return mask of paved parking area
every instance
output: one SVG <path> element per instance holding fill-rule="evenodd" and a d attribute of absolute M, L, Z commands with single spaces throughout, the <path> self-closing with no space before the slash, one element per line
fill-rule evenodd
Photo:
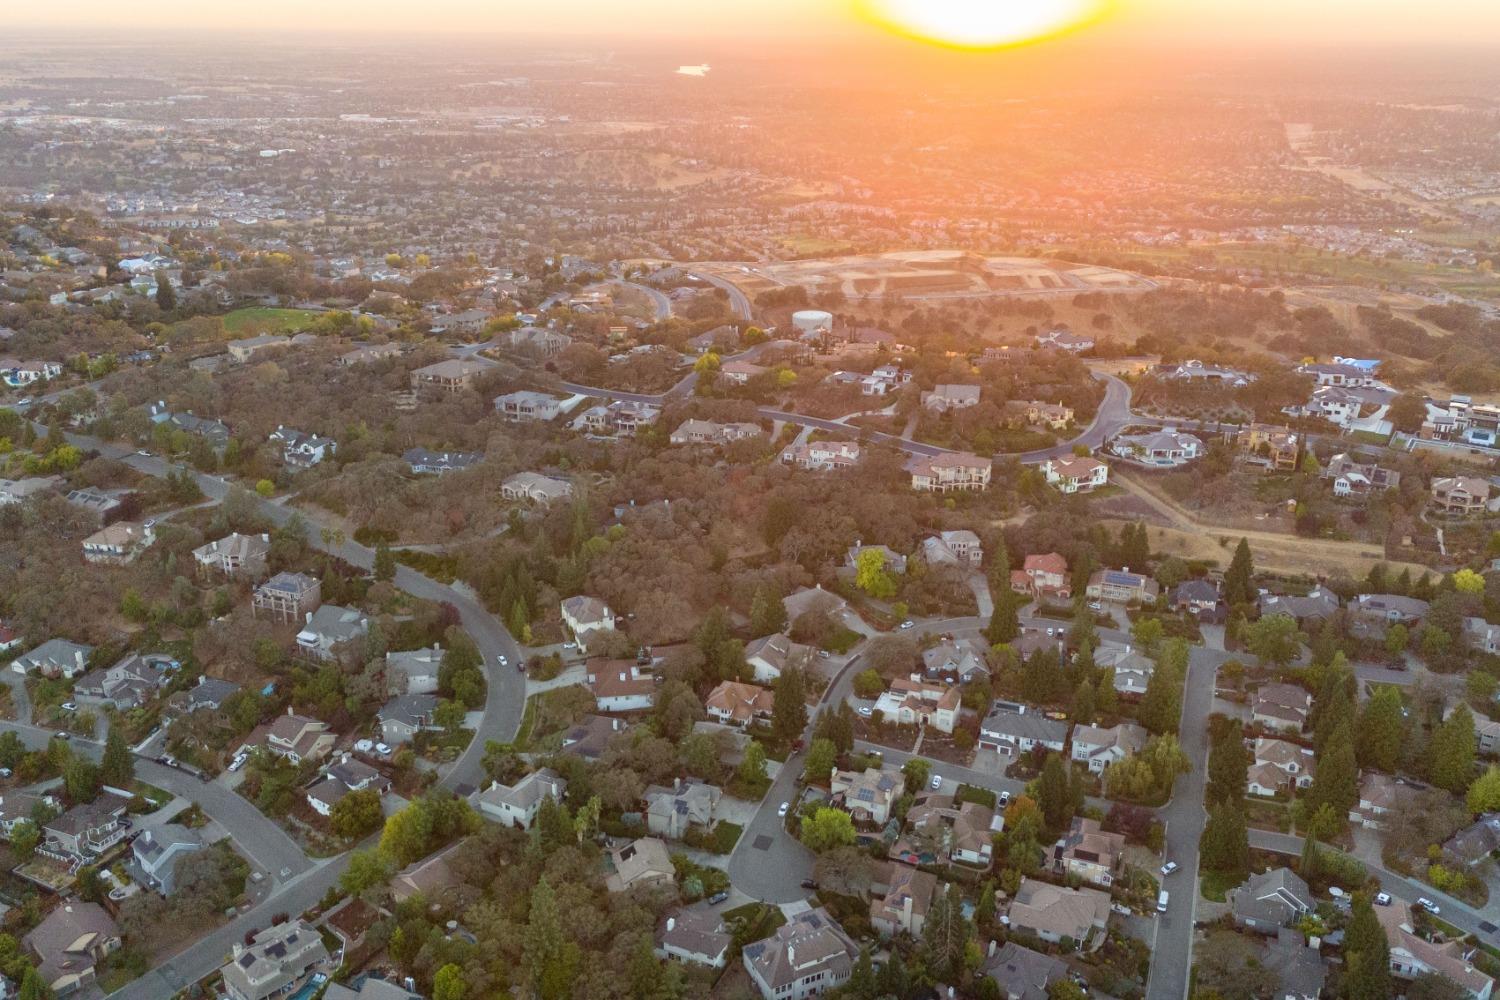
<path fill-rule="evenodd" d="M 1012 760 L 1010 756 L 1001 754 L 996 750 L 982 748 L 976 751 L 973 761 L 970 766 L 972 770 L 985 774 L 997 777 L 1005 777 Z"/>

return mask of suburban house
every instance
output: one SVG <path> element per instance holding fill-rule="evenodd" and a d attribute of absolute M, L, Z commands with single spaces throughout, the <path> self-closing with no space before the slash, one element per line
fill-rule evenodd
<path fill-rule="evenodd" d="M 438 700 L 436 694 L 403 694 L 392 698 L 384 704 L 377 714 L 383 741 L 393 747 L 412 741 L 418 732 L 435 728 L 432 721 Z"/>
<path fill-rule="evenodd" d="M 290 336 L 265 334 L 253 337 L 228 341 L 225 346 L 230 358 L 238 363 L 245 363 L 262 351 L 290 347 L 292 342 Z"/>
<path fill-rule="evenodd" d="M 182 857 L 202 849 L 204 845 L 201 837 L 195 830 L 173 823 L 144 831 L 131 843 L 132 862 L 128 869 L 138 880 L 164 896 L 171 896 L 175 889 L 175 865 Z"/>
<path fill-rule="evenodd" d="M 746 945 L 742 953 L 745 969 L 765 1000 L 797 1000 L 821 994 L 839 986 L 848 980 L 860 950 L 824 908 L 819 907 L 794 914 L 769 937 Z"/>
<path fill-rule="evenodd" d="M 560 802 L 568 784 L 549 768 L 543 768 L 526 775 L 511 787 L 493 781 L 488 788 L 477 795 L 478 812 L 506 826 L 529 830 L 540 809 L 543 801 L 550 798 L 553 802 Z"/>
<path fill-rule="evenodd" d="M 1359 463 L 1345 452 L 1332 457 L 1321 473 L 1322 478 L 1330 480 L 1333 496 L 1340 498 L 1362 498 L 1377 490 L 1388 490 L 1399 485 L 1401 476 L 1398 471 L 1386 469 L 1374 464 Z"/>
<path fill-rule="evenodd" d="M 0 479 L 0 506 L 22 503 L 34 496 L 49 492 L 62 483 L 61 477 L 51 476 L 29 477 L 18 480 Z"/>
<path fill-rule="evenodd" d="M 0 797 L 0 836 L 7 840 L 12 838 L 19 822 L 30 822 L 33 811 L 39 804 L 44 804 L 50 810 L 60 810 L 60 803 L 56 797 L 47 793 L 38 794 L 24 791 L 10 791 Z"/>
<path fill-rule="evenodd" d="M 95 647 L 55 638 L 46 641 L 28 652 L 13 659 L 10 666 L 13 671 L 21 674 L 36 673 L 49 678 L 73 678 L 83 673 Z"/>
<path fill-rule="evenodd" d="M 1349 606 L 1350 613 L 1357 618 L 1368 623 L 1379 624 L 1398 624 L 1412 626 L 1427 616 L 1430 607 L 1428 602 L 1416 598 L 1392 594 L 1362 594 L 1357 596 Z"/>
<path fill-rule="evenodd" d="M 1107 888 L 1112 885 L 1115 872 L 1119 869 L 1125 850 L 1125 838 L 1122 834 L 1102 832 L 1099 821 L 1089 818 L 1075 817 L 1067 834 L 1055 843 L 1052 853 L 1052 866 L 1057 874 L 1078 878 L 1085 882 Z"/>
<path fill-rule="evenodd" d="M 43 846 L 40 850 L 71 864 L 96 857 L 124 839 L 129 830 L 122 824 L 130 799 L 104 790 L 93 802 L 79 804 L 43 824 Z"/>
<path fill-rule="evenodd" d="M 670 443 L 674 445 L 722 445 L 763 435 L 764 431 L 758 424 L 745 422 L 733 422 L 725 423 L 696 419 L 687 419 L 670 434 Z"/>
<path fill-rule="evenodd" d="M 1097 571 L 1090 576 L 1085 594 L 1091 599 L 1116 603 L 1150 603 L 1156 600 L 1160 592 L 1159 584 L 1153 579 L 1143 574 L 1131 572 L 1127 568 L 1119 570 L 1109 569 Z"/>
<path fill-rule="evenodd" d="M 1002 1000 L 1050 1000 L 1052 983 L 1069 978 L 1069 966 L 1060 959 L 1025 947 L 1012 940 L 997 949 L 994 943 L 990 944 L 990 954 L 981 967 L 981 972 L 998 984 Z"/>
<path fill-rule="evenodd" d="M 904 575 L 907 568 L 907 557 L 898 553 L 884 545 L 865 545 L 857 541 L 846 551 L 845 560 L 845 566 L 851 569 L 857 569 L 859 557 L 865 552 L 872 551 L 882 554 L 882 568 L 899 575 Z"/>
<path fill-rule="evenodd" d="M 169 683 L 177 662 L 164 654 L 148 654 L 130 653 L 110 667 L 92 670 L 78 679 L 74 685 L 75 700 L 98 704 L 109 704 L 122 711 L 140 707 L 155 697 L 158 691 Z"/>
<path fill-rule="evenodd" d="M 1051 719 L 1029 707 L 997 703 L 981 723 L 980 748 L 993 749 L 1005 756 L 1016 756 L 1031 752 L 1037 745 L 1061 753 L 1066 751 L 1069 727 L 1066 722 Z"/>
<path fill-rule="evenodd" d="M 105 526 L 82 541 L 83 558 L 88 562 L 95 564 L 125 565 L 131 563 L 147 548 L 156 542 L 152 525 L 120 521 Z"/>
<path fill-rule="evenodd" d="M 1349 813 L 1348 820 L 1366 829 L 1380 830 L 1385 827 L 1388 815 L 1400 806 L 1402 786 L 1393 777 L 1377 772 L 1366 772 L 1361 777 L 1358 803 Z"/>
<path fill-rule="evenodd" d="M 642 427 L 654 425 L 660 415 L 660 407 L 647 403 L 628 400 L 618 400 L 602 406 L 596 406 L 585 411 L 573 425 L 595 436 L 624 437 L 632 436 Z"/>
<path fill-rule="evenodd" d="M 471 359 L 448 359 L 413 370 L 410 374 L 411 388 L 418 391 L 427 390 L 444 393 L 456 393 L 469 389 L 479 375 L 493 367 L 490 362 Z"/>
<path fill-rule="evenodd" d="M 724 921 L 715 911 L 682 907 L 669 913 L 659 926 L 655 938 L 655 953 L 661 958 L 723 969 L 727 962 L 727 954 L 733 942 L 733 937 L 726 929 Z"/>
<path fill-rule="evenodd" d="M 1322 943 L 1316 939 L 1311 942 L 1298 930 L 1291 928 L 1280 928 L 1273 939 L 1266 943 L 1261 960 L 1264 966 L 1275 974 L 1279 981 L 1279 990 L 1275 995 L 1283 1000 L 1320 1000 L 1327 978 L 1328 970 L 1317 946 Z"/>
<path fill-rule="evenodd" d="M 324 778 L 307 790 L 306 799 L 311 807 L 322 816 L 330 816 L 334 806 L 348 794 L 355 791 L 372 790 L 382 795 L 389 789 L 390 783 L 378 770 L 345 753 L 339 761 L 328 767 Z"/>
<path fill-rule="evenodd" d="M 1335 359 L 1334 363 L 1311 363 L 1298 366 L 1296 372 L 1312 376 L 1318 386 L 1365 387 L 1374 386 L 1378 381 L 1371 369 L 1345 363 L 1345 359 Z"/>
<path fill-rule="evenodd" d="M 859 443 L 849 441 L 814 441 L 804 445 L 789 445 L 780 455 L 781 461 L 811 471 L 824 471 L 851 467 L 858 463 L 861 451 Z"/>
<path fill-rule="evenodd" d="M 417 896 L 432 900 L 453 896 L 463 892 L 464 881 L 449 863 L 462 844 L 461 840 L 439 852 L 424 859 L 412 863 L 392 877 L 390 884 L 392 899 L 399 904 Z"/>
<path fill-rule="evenodd" d="M 1193 578 L 1182 582 L 1173 590 L 1171 597 L 1172 606 L 1180 612 L 1202 618 L 1216 615 L 1220 601 L 1219 587 L 1207 578 Z"/>
<path fill-rule="evenodd" d="M 621 712 L 646 711 L 653 706 L 657 683 L 654 675 L 640 671 L 635 662 L 624 660 L 598 659 L 590 659 L 587 664 L 586 687 L 594 696 L 598 710 L 602 712 Z"/>
<path fill-rule="evenodd" d="M 282 455 L 284 464 L 293 469 L 308 469 L 318 464 L 335 453 L 337 445 L 335 440 L 315 434 L 309 434 L 295 429 L 278 426 L 277 430 L 268 435 L 269 442 L 282 446 Z"/>
<path fill-rule="evenodd" d="M 437 335 L 451 334 L 460 335 L 474 335 L 480 333 L 491 319 L 490 314 L 482 309 L 472 309 L 436 317 L 430 327 L 430 332 Z"/>
<path fill-rule="evenodd" d="M 1202 456 L 1205 450 L 1202 440 L 1192 435 L 1167 428 L 1156 432 L 1134 435 L 1119 435 L 1110 443 L 1110 449 L 1116 456 L 1141 464 L 1154 467 L 1173 468 L 1184 465 Z"/>
<path fill-rule="evenodd" d="M 222 421 L 197 417 L 192 412 L 172 413 L 167 409 L 163 401 L 148 407 L 148 418 L 152 424 L 166 425 L 203 440 L 217 453 L 221 453 L 228 443 L 231 435 L 230 429 Z"/>
<path fill-rule="evenodd" d="M 493 403 L 496 413 L 506 420 L 516 422 L 552 421 L 561 413 L 561 400 L 549 394 L 534 391 L 522 390 L 494 397 Z"/>
<path fill-rule="evenodd" d="M 860 771 L 833 770 L 830 781 L 831 799 L 851 814 L 857 823 L 884 825 L 890 818 L 890 810 L 905 788 L 905 777 L 892 765 Z"/>
<path fill-rule="evenodd" d="M 994 836 L 1003 830 L 1005 818 L 989 807 L 973 802 L 956 802 L 952 796 L 923 791 L 907 813 L 906 825 L 910 835 L 900 838 L 890 852 L 892 858 L 913 865 L 934 864 L 945 858 L 951 861 L 987 868 L 992 861 Z M 931 856 L 928 845 L 936 847 L 940 855 Z"/>
<path fill-rule="evenodd" d="M 96 981 L 95 966 L 122 946 L 122 935 L 115 922 L 99 904 L 74 900 L 58 906 L 35 928 L 22 939 L 23 949 L 36 959 L 38 973 L 54 996 L 65 997 L 90 986 Z"/>
<path fill-rule="evenodd" d="M 944 531 L 938 535 L 925 538 L 921 544 L 920 554 L 924 562 L 930 565 L 951 565 L 974 568 L 981 566 L 983 555 L 982 544 L 973 530 L 961 529 Z"/>
<path fill-rule="evenodd" d="M 1048 459 L 1041 468 L 1047 482 L 1066 495 L 1089 491 L 1108 483 L 1108 466 L 1095 458 L 1085 456 Z"/>
<path fill-rule="evenodd" d="M 887 938 L 906 933 L 920 940 L 926 916 L 938 888 L 937 875 L 906 865 L 893 865 L 885 895 L 871 900 L 870 907 L 871 924 L 877 933 Z"/>
<path fill-rule="evenodd" d="M 1490 624 L 1481 617 L 1466 616 L 1464 622 L 1464 630 L 1472 647 L 1487 654 L 1493 655 L 1500 654 L 1500 626 Z M 1488 753 L 1491 747 L 1481 747 Z"/>
<path fill-rule="evenodd" d="M 1024 413 L 1027 423 L 1033 425 L 1044 425 L 1055 430 L 1065 429 L 1074 419 L 1074 410 L 1060 403 L 1055 404 L 1039 401 L 1026 401 L 1015 405 L 1018 410 Z"/>
<path fill-rule="evenodd" d="M 1491 857 L 1496 850 L 1500 850 L 1500 813 L 1491 813 L 1481 817 L 1473 823 L 1456 833 L 1443 844 L 1443 854 L 1465 866 L 1475 865 Z"/>
<path fill-rule="evenodd" d="M 771 715 L 774 704 L 774 696 L 771 690 L 751 684 L 724 680 L 709 693 L 705 703 L 706 714 L 722 723 L 744 727 L 757 718 L 766 718 Z"/>
<path fill-rule="evenodd" d="M 615 631 L 615 616 L 607 604 L 596 598 L 580 595 L 563 599 L 560 607 L 562 620 L 582 651 L 587 651 L 588 636 L 595 631 Z"/>
<path fill-rule="evenodd" d="M 543 475 L 539 473 L 526 471 L 514 474 L 503 481 L 501 487 L 501 496 L 507 500 L 520 500 L 543 504 L 548 504 L 554 501 L 572 496 L 573 490 L 572 483 L 565 479 Z"/>
<path fill-rule="evenodd" d="M 890 724 L 930 726 L 940 732 L 952 733 L 956 725 L 961 706 L 962 692 L 956 687 L 928 682 L 918 673 L 904 679 L 899 678 L 892 682 L 890 689 L 882 693 L 874 706 L 874 711 Z"/>
<path fill-rule="evenodd" d="M 752 378 L 768 373 L 771 369 L 751 362 L 732 360 L 723 363 L 719 370 L 719 378 L 723 381 L 745 386 Z"/>
<path fill-rule="evenodd" d="M 1037 335 L 1036 340 L 1038 348 L 1049 348 L 1061 350 L 1077 354 L 1093 349 L 1095 342 L 1091 336 L 1074 333 L 1066 329 L 1061 328 Z"/>
<path fill-rule="evenodd" d="M 933 390 L 921 393 L 920 402 L 923 408 L 936 413 L 944 413 L 952 410 L 965 409 L 978 405 L 981 399 L 981 386 L 962 384 L 937 384 Z"/>
<path fill-rule="evenodd" d="M 1025 877 L 1008 907 L 1009 926 L 1014 930 L 1029 933 L 1046 942 L 1056 944 L 1066 943 L 1088 951 L 1094 950 L 1102 941 L 1110 910 L 1110 897 L 1106 892 L 1091 888 L 1069 889 Z"/>
<path fill-rule="evenodd" d="M 564 350 L 572 343 L 572 338 L 563 333 L 533 326 L 528 326 L 505 333 L 502 338 L 513 351 L 536 358 L 552 358 Z"/>
<path fill-rule="evenodd" d="M 392 694 L 432 694 L 438 691 L 439 677 L 444 653 L 440 645 L 428 648 L 406 651 L 388 652 L 385 657 L 385 678 L 388 691 Z"/>
<path fill-rule="evenodd" d="M 1458 516 L 1465 516 L 1483 513 L 1489 508 L 1491 486 L 1487 480 L 1469 476 L 1436 477 L 1431 484 L 1432 506 L 1443 513 Z"/>
<path fill-rule="evenodd" d="M 1291 617 L 1301 626 L 1325 621 L 1338 611 L 1341 605 L 1338 596 L 1321 585 L 1315 586 L 1306 596 L 1266 594 L 1259 598 L 1258 605 L 1262 617 L 1281 614 Z"/>
<path fill-rule="evenodd" d="M 954 452 L 933 456 L 919 456 L 907 463 L 906 470 L 911 474 L 911 488 L 919 492 L 929 492 L 984 491 L 988 489 L 993 471 L 992 461 L 970 453 Z"/>
<path fill-rule="evenodd" d="M 1262 737 L 1255 740 L 1254 763 L 1249 770 L 1249 793 L 1265 797 L 1274 796 L 1284 791 L 1289 784 L 1299 789 L 1312 785 L 1314 762 L 1314 752 L 1281 739 Z"/>
<path fill-rule="evenodd" d="M 976 640 L 944 640 L 922 651 L 924 674 L 930 678 L 954 677 L 959 683 L 968 683 L 978 678 L 989 676 L 989 669 L 985 657 Z"/>
<path fill-rule="evenodd" d="M 413 474 L 422 475 L 427 474 L 444 475 L 450 472 L 465 471 L 480 463 L 485 456 L 481 453 L 452 452 L 448 451 L 437 452 L 422 448 L 412 448 L 403 453 L 402 459 L 408 466 Z"/>
<path fill-rule="evenodd" d="M 794 643 L 785 633 L 775 633 L 750 642 L 745 649 L 746 661 L 753 671 L 753 678 L 757 683 L 766 684 L 773 683 L 786 669 L 806 669 L 812 662 L 815 652 L 813 647 Z"/>
<path fill-rule="evenodd" d="M 1305 881 L 1289 869 L 1282 867 L 1264 873 L 1251 875 L 1245 883 L 1227 892 L 1226 898 L 1235 922 L 1239 927 L 1270 935 L 1276 934 L 1279 928 L 1289 926 L 1304 915 L 1315 910 L 1315 902 Z"/>
<path fill-rule="evenodd" d="M 1397 977 L 1410 980 L 1426 974 L 1441 976 L 1458 984 L 1475 1000 L 1489 1000 L 1493 991 L 1494 979 L 1474 967 L 1470 959 L 1470 945 L 1457 940 L 1431 941 L 1417 934 L 1410 904 L 1396 898 L 1389 906 L 1376 907 L 1375 912 L 1385 933 L 1389 948 L 1391 972 Z"/>
<path fill-rule="evenodd" d="M 1236 388 L 1248 385 L 1256 381 L 1256 376 L 1251 373 L 1205 363 L 1194 358 L 1172 368 L 1162 376 L 1170 380 L 1193 382 L 1211 382 Z"/>
<path fill-rule="evenodd" d="M 1305 727 L 1312 704 L 1312 696 L 1304 688 L 1285 683 L 1272 683 L 1263 686 L 1255 692 L 1252 704 L 1252 722 L 1263 727 L 1301 733 Z"/>
<path fill-rule="evenodd" d="M 707 832 L 715 822 L 715 812 L 723 794 L 718 787 L 693 779 L 684 780 L 676 778 L 671 788 L 653 785 L 646 788 L 643 795 L 646 805 L 644 811 L 647 827 L 652 834 L 680 841 L 692 827 Z"/>
<path fill-rule="evenodd" d="M 1094 651 L 1094 663 L 1099 668 L 1109 667 L 1114 673 L 1114 688 L 1118 694 L 1137 698 L 1143 696 L 1150 678 L 1155 668 L 1155 661 L 1135 649 L 1132 644 L 1104 639 Z"/>
<path fill-rule="evenodd" d="M 1076 725 L 1073 731 L 1071 741 L 1071 756 L 1074 761 L 1086 763 L 1091 773 L 1102 774 L 1108 766 L 1141 751 L 1147 743 L 1149 733 L 1142 727 L 1132 723 L 1121 723 L 1111 728 L 1100 728 L 1089 725 Z"/>
<path fill-rule="evenodd" d="M 263 610 L 275 621 L 286 623 L 303 620 L 320 606 L 321 600 L 321 581 L 315 577 L 299 573 L 281 572 L 258 586 L 253 593 L 252 612 L 257 615 Z"/>
<path fill-rule="evenodd" d="M 1066 560 L 1059 553 L 1030 554 L 1025 558 L 1022 569 L 1011 571 L 1011 589 L 1024 593 L 1028 593 L 1041 600 L 1051 597 L 1066 600 L 1071 598 L 1071 587 Z"/>
<path fill-rule="evenodd" d="M 400 356 L 403 351 L 403 346 L 396 341 L 383 344 L 368 344 L 359 346 L 341 355 L 338 359 L 338 364 L 343 367 L 372 363 Z"/>
<path fill-rule="evenodd" d="M 664 842 L 657 837 L 644 837 L 610 850 L 611 871 L 606 880 L 606 887 L 611 892 L 623 892 L 641 888 L 669 885 L 675 881 L 675 870 Z"/>
<path fill-rule="evenodd" d="M 1239 434 L 1238 445 L 1249 463 L 1262 465 L 1268 472 L 1296 471 L 1300 459 L 1301 445 L 1299 436 L 1287 428 L 1261 424 L 1253 424 Z"/>
<path fill-rule="evenodd" d="M 273 720 L 256 728 L 246 739 L 237 752 L 244 753 L 262 748 L 295 764 L 323 758 L 331 751 L 336 741 L 336 735 L 327 724 L 318 720 L 294 714 L 289 707 L 287 714 L 278 716 Z"/>
<path fill-rule="evenodd" d="M 576 725 L 563 734 L 561 748 L 564 752 L 576 755 L 588 760 L 597 760 L 602 756 L 612 739 L 627 728 L 625 720 L 613 717 L 594 715 L 587 715 Z"/>
<path fill-rule="evenodd" d="M 201 570 L 217 572 L 229 576 L 242 576 L 257 578 L 266 573 L 270 544 L 268 534 L 250 535 L 232 533 L 217 540 L 205 544 L 193 550 L 194 560 Z"/>
<path fill-rule="evenodd" d="M 235 942 L 229 962 L 221 968 L 223 986 L 230 1000 L 265 1000 L 286 990 L 304 976 L 316 964 L 329 961 L 330 957 L 319 932 L 299 918 L 269 927 L 254 935 L 248 944 Z"/>
<path fill-rule="evenodd" d="M 368 631 L 368 620 L 362 612 L 356 609 L 326 603 L 307 616 L 304 626 L 295 637 L 297 651 L 305 656 L 321 660 L 333 659 L 339 646 L 366 635 Z"/>
<path fill-rule="evenodd" d="M 98 523 L 102 523 L 105 518 L 121 506 L 123 502 L 118 496 L 103 492 L 92 487 L 86 487 L 70 491 L 65 495 L 66 502 L 93 515 Z"/>

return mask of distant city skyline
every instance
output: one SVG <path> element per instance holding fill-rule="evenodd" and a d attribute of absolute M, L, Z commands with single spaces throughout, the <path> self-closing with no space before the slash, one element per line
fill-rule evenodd
<path fill-rule="evenodd" d="M 730 38 L 748 41 L 875 37 L 885 33 L 857 13 L 858 0 L 730 0 L 713 6 L 693 0 L 641 0 L 627 5 L 610 0 L 566 0 L 543 7 L 517 0 L 432 0 L 424 5 L 330 0 L 314 5 L 292 0 L 267 0 L 252 6 L 215 6 L 192 0 L 166 0 L 153 6 L 150 30 L 348 33 L 352 35 L 388 32 L 510 36 L 546 36 L 553 39 L 686 40 L 717 42 Z M 1439 44 L 1478 46 L 1500 44 L 1500 5 L 1488 0 L 1438 0 L 1424 5 L 1401 0 L 1326 0 L 1316 5 L 1294 0 L 1114 0 L 1106 16 L 1085 30 L 1093 35 L 1124 40 L 1293 47 L 1302 43 L 1326 45 Z M 147 30 L 136 11 L 102 0 L 81 0 L 67 5 L 33 6 L 8 12 L 0 21 L 14 29 L 64 29 L 117 28 Z M 1058 0 L 1010 0 L 1021 5 L 1055 5 Z"/>

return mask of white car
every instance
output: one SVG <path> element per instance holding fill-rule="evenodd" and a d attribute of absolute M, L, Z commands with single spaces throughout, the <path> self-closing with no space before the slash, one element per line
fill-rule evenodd
<path fill-rule="evenodd" d="M 392 752 L 392 748 L 382 742 L 376 743 L 374 748 L 376 752 L 382 756 L 389 756 Z"/>
<path fill-rule="evenodd" d="M 910 620 L 906 620 L 901 623 L 899 627 L 902 630 L 908 630 L 914 627 L 914 622 Z"/>
<path fill-rule="evenodd" d="M 562 648 L 566 650 L 574 650 L 578 647 L 576 642 L 566 642 L 562 644 Z"/>
<path fill-rule="evenodd" d="M 930 786 L 933 790 L 941 789 L 943 781 L 941 776 L 936 774 L 931 777 Z"/>
<path fill-rule="evenodd" d="M 1374 904 L 1382 906 L 1389 906 L 1392 902 L 1392 898 L 1388 893 L 1380 892 L 1374 896 Z"/>
<path fill-rule="evenodd" d="M 858 714 L 863 717 L 871 717 L 873 714 L 873 709 L 868 706 L 860 706 L 857 710 Z"/>
<path fill-rule="evenodd" d="M 1439 906 L 1429 899 L 1425 897 L 1420 897 L 1417 901 L 1417 905 L 1433 915 L 1439 914 L 1440 910 Z"/>
<path fill-rule="evenodd" d="M 77 709 L 77 704 L 73 702 L 65 702 L 60 707 L 62 711 L 69 712 L 75 712 Z"/>
<path fill-rule="evenodd" d="M 827 659 L 831 657 L 831 653 L 827 650 L 819 650 L 818 653 L 819 658 Z"/>
<path fill-rule="evenodd" d="M 505 655 L 501 654 L 497 656 L 497 660 L 500 666 L 508 666 L 508 659 Z"/>
<path fill-rule="evenodd" d="M 249 755 L 243 754 L 238 754 L 232 761 L 228 767 L 228 771 L 235 772 L 239 770 L 247 761 Z"/>
<path fill-rule="evenodd" d="M 354 747 L 355 751 L 361 753 L 367 753 L 374 749 L 374 742 L 369 739 L 361 739 L 355 742 Z"/>
<path fill-rule="evenodd" d="M 29 405 L 34 401 L 32 397 L 24 397 L 18 400 L 16 405 L 21 406 L 25 406 Z"/>
<path fill-rule="evenodd" d="M 785 818 L 789 811 L 789 802 L 784 802 L 779 805 L 778 814 L 778 818 Z"/>
<path fill-rule="evenodd" d="M 1090 602 L 1088 606 L 1091 610 L 1098 611 L 1102 611 L 1102 603 L 1097 601 L 1093 602 Z"/>
<path fill-rule="evenodd" d="M 999 792 L 997 802 L 999 806 L 1003 807 L 1009 804 L 1011 797 L 1011 792 L 1003 790 Z"/>
<path fill-rule="evenodd" d="M 1179 865 L 1175 862 L 1169 862 L 1160 869 L 1160 875 L 1164 877 L 1169 876 L 1179 869 Z"/>
<path fill-rule="evenodd" d="M 152 457 L 152 453 L 150 451 L 142 449 L 144 450 L 138 450 L 136 454 L 141 457 Z"/>

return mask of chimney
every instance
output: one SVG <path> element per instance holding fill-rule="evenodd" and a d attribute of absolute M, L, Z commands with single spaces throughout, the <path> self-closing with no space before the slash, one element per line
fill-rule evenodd
<path fill-rule="evenodd" d="M 674 781 L 673 788 L 674 793 L 680 792 L 682 783 L 680 777 L 674 777 Z"/>
<path fill-rule="evenodd" d="M 676 922 L 674 917 L 669 917 L 666 926 L 667 931 L 674 931 Z"/>
<path fill-rule="evenodd" d="M 991 957 L 994 955 L 997 949 L 997 945 L 995 940 L 992 939 L 989 941 L 987 955 Z"/>
<path fill-rule="evenodd" d="M 313 616 L 313 612 L 305 612 L 305 618 L 306 622 L 310 624 L 311 619 Z"/>

